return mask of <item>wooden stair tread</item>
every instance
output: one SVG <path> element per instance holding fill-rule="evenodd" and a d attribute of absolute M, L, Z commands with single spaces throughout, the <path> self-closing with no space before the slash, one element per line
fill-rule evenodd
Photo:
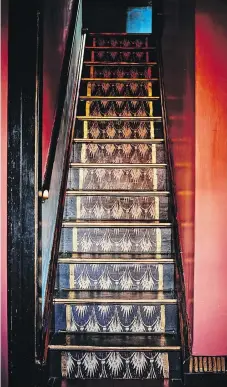
<path fill-rule="evenodd" d="M 79 97 L 80 100 L 96 101 L 97 100 L 117 101 L 122 101 L 126 100 L 128 101 L 132 100 L 145 101 L 155 101 L 160 99 L 160 97 L 158 96 L 118 96 L 84 96 L 84 95 Z"/>
<path fill-rule="evenodd" d="M 59 332 L 54 334 L 48 349 L 55 350 L 60 350 L 99 351 L 175 351 L 180 351 L 180 342 L 178 336 L 174 334 L 135 334 L 107 334 L 103 333 L 99 334 L 91 333 L 87 334 L 81 333 L 73 333 Z"/>
<path fill-rule="evenodd" d="M 127 168 L 131 169 L 136 168 L 166 168 L 168 164 L 164 163 L 138 163 L 103 163 L 105 164 L 99 163 L 82 163 L 71 162 L 70 165 L 71 168 L 87 168 L 85 169 L 92 168 L 106 168 L 120 169 Z"/>
<path fill-rule="evenodd" d="M 134 258 L 128 259 L 124 259 L 114 258 L 116 259 L 108 258 L 74 258 L 70 258 L 64 257 L 58 259 L 58 264 L 128 264 L 126 265 L 131 264 L 131 265 L 135 264 L 139 265 L 144 264 L 155 264 L 153 265 L 162 264 L 174 264 L 175 260 L 170 258 L 170 259 L 166 258 L 146 259 L 140 258 L 142 259 L 132 259 Z"/>
<path fill-rule="evenodd" d="M 150 227 L 163 228 L 173 227 L 171 222 L 169 222 L 149 221 L 141 221 L 137 222 L 133 221 L 109 221 L 105 220 L 99 221 L 86 221 L 74 219 L 70 219 L 72 220 L 63 220 L 62 225 L 62 227 L 66 228 L 66 227 L 95 228 L 114 228 L 112 227 L 121 228 L 146 228 Z"/>
<path fill-rule="evenodd" d="M 162 117 L 160 116 L 78 116 L 76 117 L 78 120 L 87 121 L 135 121 L 133 122 L 142 121 L 162 121 Z"/>
<path fill-rule="evenodd" d="M 99 263 L 99 262 L 103 263 L 107 262 L 116 263 L 122 262 L 123 263 L 132 263 L 136 262 L 138 263 L 142 261 L 149 263 L 175 263 L 175 257 L 171 254 L 153 254 L 135 253 L 129 254 L 131 253 L 111 253 L 113 254 L 107 253 L 78 253 L 73 251 L 71 252 L 59 252 L 59 257 L 58 262 L 65 263 L 70 260 L 74 263 L 84 263 L 82 262 L 90 263 L 94 262 L 95 263 Z"/>
<path fill-rule="evenodd" d="M 121 51 L 119 50 L 128 51 L 143 51 L 156 50 L 156 48 L 155 46 L 139 47 L 129 47 L 115 46 L 117 47 L 109 46 L 85 46 L 85 49 L 90 50 L 97 50 L 110 51 L 108 50 L 115 51 Z"/>
<path fill-rule="evenodd" d="M 138 37 L 138 33 L 137 32 L 133 33 L 123 32 L 90 32 L 89 31 L 88 36 L 130 36 L 128 37 L 134 36 Z M 152 33 L 139 33 L 139 36 L 145 36 L 149 37 L 152 36 Z"/>
<path fill-rule="evenodd" d="M 171 192 L 167 191 L 126 191 L 120 190 L 116 191 L 98 190 L 97 191 L 93 190 L 92 191 L 86 190 L 76 190 L 68 189 L 66 192 L 66 196 L 124 196 L 128 197 L 133 196 L 140 196 L 144 197 L 149 196 L 169 196 Z"/>
<path fill-rule="evenodd" d="M 73 304 L 79 304 L 83 303 L 90 304 L 147 304 L 153 304 L 157 305 L 164 304 L 176 304 L 177 302 L 176 295 L 171 291 L 107 291 L 99 290 L 91 291 L 66 289 L 55 290 L 54 303 Z"/>
<path fill-rule="evenodd" d="M 86 82 L 101 82 L 99 83 L 106 82 L 118 82 L 122 83 L 127 82 L 148 82 L 155 82 L 159 80 L 158 78 L 89 78 L 83 77 L 81 80 L 81 81 Z"/>
<path fill-rule="evenodd" d="M 131 66 L 144 67 L 153 66 L 157 65 L 157 62 L 120 62 L 110 62 L 106 61 L 102 62 L 96 61 L 84 61 L 84 65 L 87 66 L 93 66 L 97 67 L 99 66 L 103 67 L 108 66 L 126 66 L 130 67 Z"/>
<path fill-rule="evenodd" d="M 79 143 L 98 144 L 110 144 L 108 143 L 115 144 L 159 144 L 163 144 L 165 140 L 163 139 L 124 139 L 126 138 L 118 139 L 120 138 L 116 139 L 107 138 L 103 139 L 83 138 L 74 138 L 73 141 L 75 143 Z"/>

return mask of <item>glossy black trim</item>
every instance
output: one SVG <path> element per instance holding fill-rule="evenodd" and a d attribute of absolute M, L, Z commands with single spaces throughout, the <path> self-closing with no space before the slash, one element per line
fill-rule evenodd
<path fill-rule="evenodd" d="M 38 228 L 39 218 L 38 211 L 39 207 L 38 192 L 40 180 L 41 155 L 40 150 L 41 128 L 42 58 L 42 24 L 43 0 L 9 0 L 8 85 L 8 209 L 8 332 L 9 358 L 9 387 L 22 386 L 33 386 L 37 378 L 36 345 L 40 339 L 36 340 L 36 311 L 37 289 L 36 277 L 39 242 Z"/>

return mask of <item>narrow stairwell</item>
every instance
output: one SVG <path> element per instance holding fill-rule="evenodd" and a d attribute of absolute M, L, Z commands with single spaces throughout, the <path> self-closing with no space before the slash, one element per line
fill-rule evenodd
<path fill-rule="evenodd" d="M 62 377 L 70 379 L 97 379 L 105 378 L 128 379 L 181 379 L 181 350 L 178 323 L 178 308 L 175 290 L 175 261 L 166 151 L 163 132 L 157 57 L 156 49 L 151 35 L 115 34 L 89 34 L 87 38 L 77 118 L 66 195 L 53 308 L 54 334 L 49 346 L 50 377 Z"/>

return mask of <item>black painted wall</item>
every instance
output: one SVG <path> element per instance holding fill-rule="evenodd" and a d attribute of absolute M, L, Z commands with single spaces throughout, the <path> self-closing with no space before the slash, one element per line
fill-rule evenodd
<path fill-rule="evenodd" d="M 83 0 L 83 25 L 91 32 L 126 32 L 126 22 L 127 8 L 133 6 L 147 6 L 152 4 L 152 1 L 148 0 L 100 0 L 96 1 L 92 0 Z M 153 5 L 155 8 L 155 3 L 153 0 Z"/>

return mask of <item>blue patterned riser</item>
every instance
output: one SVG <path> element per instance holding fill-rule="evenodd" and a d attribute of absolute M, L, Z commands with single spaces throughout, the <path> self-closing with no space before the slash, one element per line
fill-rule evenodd
<path fill-rule="evenodd" d="M 74 305 L 54 304 L 55 314 L 55 331 L 83 332 L 102 333 L 147 333 L 165 333 L 163 332 L 173 333 L 177 333 L 177 305 L 126 305 L 120 305 L 86 304 Z"/>
<path fill-rule="evenodd" d="M 67 264 L 62 263 L 58 265 L 58 269 L 56 281 L 56 289 L 69 289 L 71 288 L 79 290 L 101 290 L 128 291 L 132 290 L 153 291 L 161 290 L 168 291 L 174 289 L 174 264 L 142 264 L 126 263 L 114 264 L 110 263 L 106 264 L 100 263 L 102 264 Z M 75 278 L 71 278 L 73 274 Z"/>
<path fill-rule="evenodd" d="M 172 228 L 160 228 L 156 227 L 144 228 L 96 228 L 74 228 L 69 227 L 67 228 L 62 228 L 61 234 L 60 249 L 61 252 L 72 252 L 113 253 L 129 253 L 162 254 L 173 253 L 172 244 Z"/>
<path fill-rule="evenodd" d="M 180 352 L 151 352 L 131 351 L 113 352 L 108 351 L 100 352 L 68 351 L 67 352 L 51 351 L 50 356 L 50 365 L 51 363 L 50 374 L 53 377 L 62 377 L 70 379 L 101 379 L 105 378 L 110 379 L 162 379 L 180 379 L 181 375 L 180 369 L 181 359 Z"/>

